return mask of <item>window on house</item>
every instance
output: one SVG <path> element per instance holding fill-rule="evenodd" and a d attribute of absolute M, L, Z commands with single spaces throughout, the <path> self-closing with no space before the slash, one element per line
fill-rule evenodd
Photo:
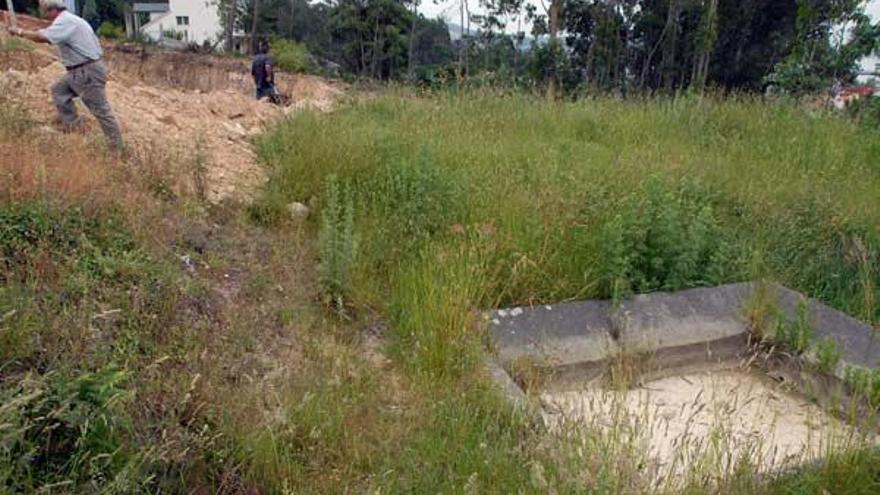
<path fill-rule="evenodd" d="M 188 26 L 189 24 L 189 17 L 187 16 L 178 16 L 176 17 L 177 25 L 180 26 Z"/>

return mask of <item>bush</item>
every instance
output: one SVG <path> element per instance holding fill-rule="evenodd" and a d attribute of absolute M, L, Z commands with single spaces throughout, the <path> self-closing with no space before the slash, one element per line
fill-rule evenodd
<path fill-rule="evenodd" d="M 276 38 L 271 43 L 271 54 L 278 68 L 284 71 L 292 73 L 300 73 L 307 72 L 311 69 L 310 55 L 305 45 L 294 41 L 281 38 Z"/>
<path fill-rule="evenodd" d="M 802 63 L 791 60 L 787 60 L 777 64 L 774 68 L 772 73 L 765 77 L 764 83 L 775 90 L 775 92 L 788 95 L 797 96 L 819 92 L 830 87 L 830 82 L 817 74 L 814 68 Z"/>
<path fill-rule="evenodd" d="M 603 226 L 600 238 L 606 288 L 614 299 L 632 292 L 649 292 L 659 290 L 674 290 L 717 283 L 726 278 L 722 272 L 728 269 L 727 257 L 728 247 L 723 240 L 713 209 L 705 200 L 687 195 L 685 190 L 669 190 L 657 177 L 649 179 L 646 192 L 629 200 L 623 211 Z"/>
<path fill-rule="evenodd" d="M 60 208 L 52 205 L 36 203 L 13 205 L 0 208 L 0 280 L 26 276 L 33 264 L 46 264 L 47 255 L 56 269 L 46 272 L 74 273 L 96 280 L 126 284 L 140 281 L 145 272 L 142 268 L 149 263 L 149 258 L 133 242 L 132 235 L 120 217 L 112 211 L 99 215 L 92 215 L 79 208 Z"/>
<path fill-rule="evenodd" d="M 820 370 L 826 373 L 832 373 L 836 368 L 842 356 L 842 352 L 835 341 L 829 338 L 826 338 L 817 345 L 816 353 L 819 367 Z"/>
<path fill-rule="evenodd" d="M 393 219 L 397 231 L 403 234 L 402 238 L 415 240 L 431 236 L 448 228 L 453 222 L 465 199 L 465 191 L 453 170 L 445 170 L 437 166 L 427 152 L 423 151 L 417 159 L 388 166 L 385 172 L 385 184 L 376 189 L 378 193 L 376 197 L 385 218 Z"/>
<path fill-rule="evenodd" d="M 851 389 L 855 393 L 869 402 L 874 407 L 880 407 L 880 369 L 869 369 L 856 366 L 850 366 L 846 368 L 845 382 Z"/>
<path fill-rule="evenodd" d="M 109 21 L 105 21 L 98 27 L 97 34 L 102 37 L 110 39 L 117 39 L 121 38 L 125 35 L 123 28 Z"/>
<path fill-rule="evenodd" d="M 319 245 L 321 260 L 321 280 L 324 290 L 340 312 L 344 310 L 344 297 L 350 289 L 349 278 L 355 259 L 357 244 L 354 228 L 354 205 L 351 188 L 346 182 L 341 184 L 335 175 L 330 175 L 327 182 L 326 204 L 323 209 L 319 234 Z"/>

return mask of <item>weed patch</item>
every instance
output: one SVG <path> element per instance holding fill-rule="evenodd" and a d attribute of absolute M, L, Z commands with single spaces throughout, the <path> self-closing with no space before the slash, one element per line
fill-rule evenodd
<path fill-rule="evenodd" d="M 43 376 L 27 375 L 18 385 L 6 385 L 0 389 L 1 404 L 0 409 L 0 466 L 0 485 L 14 492 L 30 492 L 46 486 L 65 486 L 69 491 L 94 490 L 104 486 L 114 486 L 118 489 L 137 491 L 144 479 L 125 479 L 130 473 L 125 468 L 138 462 L 138 454 L 130 443 L 133 439 L 131 425 L 121 403 L 129 398 L 124 387 L 125 374 L 117 369 L 105 368 L 93 373 L 83 373 L 73 377 L 53 372 Z"/>
<path fill-rule="evenodd" d="M 812 345 L 808 321 L 784 327 L 769 281 L 777 281 L 869 321 L 877 321 L 878 236 L 880 178 L 871 158 L 879 136 L 840 119 L 810 116 L 798 109 L 748 98 L 615 101 L 603 98 L 555 106 L 525 96 L 476 93 L 419 97 L 393 93 L 355 104 L 327 116 L 301 115 L 263 136 L 257 146 L 272 174 L 254 215 L 270 224 L 290 202 L 316 198 L 321 211 L 322 260 L 326 291 L 346 294 L 346 305 L 384 314 L 391 325 L 391 349 L 421 395 L 435 401 L 446 420 L 425 415 L 443 438 L 429 433 L 420 423 L 401 444 L 410 455 L 394 459 L 374 484 L 396 491 L 522 491 L 526 486 L 543 493 L 594 487 L 596 491 L 638 491 L 646 486 L 635 458 L 612 455 L 601 477 L 584 481 L 579 473 L 598 472 L 600 450 L 624 452 L 626 446 L 597 443 L 577 454 L 536 446 L 537 434 L 470 395 L 461 401 L 457 392 L 474 376 L 484 340 L 478 312 L 489 307 L 550 303 L 577 298 L 623 298 L 634 293 L 678 289 L 754 279 L 767 280 L 744 308 L 758 336 L 783 338 L 793 351 L 803 353 Z M 754 467 L 743 458 L 722 469 L 708 457 L 695 466 L 693 492 L 720 491 L 745 493 L 793 486 L 757 478 Z M 802 475 L 823 487 L 838 477 L 823 467 Z M 357 257 L 347 257 L 345 244 L 327 240 L 357 238 Z M 866 463 L 853 466 L 860 487 L 869 487 Z M 484 442 L 496 449 L 471 450 L 471 444 Z M 488 473 L 475 459 L 481 457 L 496 471 Z M 829 367 L 834 353 L 819 346 Z M 577 469 L 569 470 L 567 454 L 577 460 Z M 347 214 L 349 200 L 357 214 Z"/>
<path fill-rule="evenodd" d="M 711 206 L 704 200 L 689 196 L 687 190 L 669 191 L 656 176 L 649 180 L 645 191 L 628 200 L 620 212 L 604 225 L 600 234 L 606 290 L 616 299 L 634 293 L 642 293 L 660 290 L 675 290 L 704 285 L 716 284 L 731 278 L 729 273 L 736 269 L 730 266 L 731 248 L 726 242 Z"/>
<path fill-rule="evenodd" d="M 322 211 L 319 241 L 321 260 L 321 281 L 327 294 L 339 312 L 344 312 L 345 298 L 350 292 L 350 276 L 357 252 L 357 240 L 354 228 L 355 210 L 351 189 L 346 183 L 340 184 L 336 176 L 329 176 L 327 186 L 326 205 Z"/>

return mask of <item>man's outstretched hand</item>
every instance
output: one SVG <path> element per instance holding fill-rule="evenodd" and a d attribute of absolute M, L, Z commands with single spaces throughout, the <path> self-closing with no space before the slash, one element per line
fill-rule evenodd
<path fill-rule="evenodd" d="M 7 30 L 10 35 L 24 38 L 35 42 L 42 43 L 49 43 L 49 41 L 44 35 L 37 31 L 31 31 L 25 30 L 21 28 L 8 26 Z"/>

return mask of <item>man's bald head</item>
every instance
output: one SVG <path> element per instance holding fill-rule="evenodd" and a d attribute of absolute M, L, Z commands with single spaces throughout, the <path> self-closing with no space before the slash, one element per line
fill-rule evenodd
<path fill-rule="evenodd" d="M 54 20 L 58 15 L 66 9 L 66 5 L 64 0 L 40 0 L 39 3 L 41 9 L 45 12 L 47 16 L 50 20 Z"/>

